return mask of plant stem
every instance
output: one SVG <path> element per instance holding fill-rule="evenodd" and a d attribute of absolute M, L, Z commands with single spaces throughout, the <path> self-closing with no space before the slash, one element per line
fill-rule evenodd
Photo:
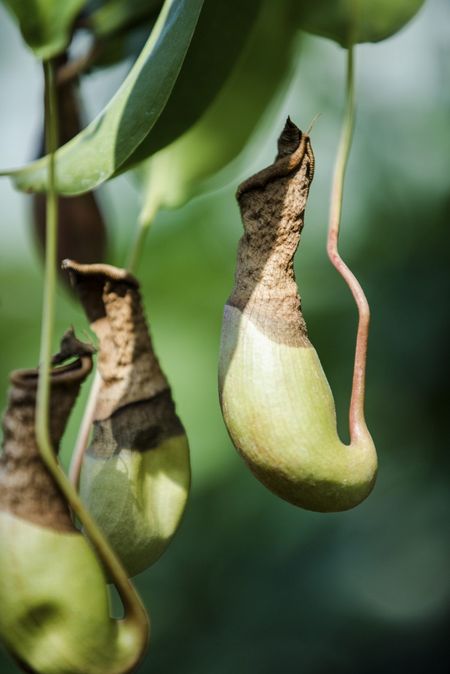
<path fill-rule="evenodd" d="M 369 330 L 370 314 L 369 306 L 365 295 L 357 279 L 342 259 L 338 251 L 338 240 L 342 209 L 345 174 L 353 135 L 355 111 L 354 62 L 353 47 L 348 47 L 347 62 L 346 105 L 343 121 L 340 141 L 335 166 L 332 186 L 327 247 L 328 256 L 349 287 L 356 303 L 359 317 L 355 353 L 353 379 L 349 415 L 350 438 L 352 443 L 368 432 L 364 416 L 365 384 L 368 335 Z"/>
<path fill-rule="evenodd" d="M 69 478 L 77 492 L 79 488 L 79 483 L 84 453 L 87 447 L 94 416 L 97 400 L 101 385 L 102 380 L 99 371 L 95 370 L 87 403 L 84 412 L 71 460 L 69 472 Z"/>
<path fill-rule="evenodd" d="M 56 187 L 54 154 L 57 148 L 57 120 L 54 66 L 52 61 L 45 61 L 44 65 L 45 83 L 45 103 L 46 149 L 49 156 L 49 165 L 47 201 L 45 279 L 40 362 L 36 417 L 36 436 L 42 459 L 61 490 L 71 508 L 82 524 L 99 557 L 109 572 L 117 588 L 125 610 L 125 620 L 134 625 L 141 635 L 142 651 L 146 646 L 148 635 L 148 617 L 140 599 L 129 580 L 120 562 L 90 515 L 85 509 L 73 487 L 58 462 L 50 439 L 49 426 L 51 357 L 55 299 L 58 204 Z"/>
<path fill-rule="evenodd" d="M 144 200 L 138 219 L 138 226 L 134 241 L 130 250 L 126 267 L 131 273 L 135 273 L 145 244 L 145 240 L 151 225 L 160 207 L 159 199 L 152 189 L 149 183 L 146 187 L 145 192 L 147 196 Z M 151 181 L 151 174 L 148 180 Z"/>
<path fill-rule="evenodd" d="M 44 460 L 53 458 L 49 429 L 50 375 L 53 331 L 54 327 L 54 312 L 56 281 L 57 227 L 58 212 L 57 195 L 55 188 L 55 170 L 54 153 L 57 147 L 58 141 L 56 98 L 53 63 L 47 60 L 44 64 L 45 92 L 45 135 L 46 149 L 50 156 L 48 169 L 49 175 L 49 185 L 46 202 L 46 240 L 45 273 L 43 307 L 41 331 L 40 364 L 37 398 L 36 423 L 36 430 L 37 438 Z"/>

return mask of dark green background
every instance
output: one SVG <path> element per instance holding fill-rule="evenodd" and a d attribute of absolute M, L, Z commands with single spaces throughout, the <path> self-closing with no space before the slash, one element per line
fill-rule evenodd
<path fill-rule="evenodd" d="M 323 39 L 304 38 L 290 92 L 271 111 L 239 164 L 228 174 L 228 187 L 195 200 L 179 211 L 159 215 L 149 237 L 139 271 L 156 348 L 171 382 L 178 409 L 190 437 L 194 487 L 180 532 L 162 560 L 136 579 L 152 617 L 152 643 L 140 672 L 203 674 L 275 674 L 282 672 L 316 674 L 443 673 L 448 611 L 448 463 L 450 239 L 449 42 L 443 27 L 450 17 L 444 1 L 431 0 L 409 28 L 382 44 L 357 48 L 358 119 L 346 187 L 341 250 L 367 292 L 373 315 L 368 364 L 367 419 L 379 452 L 379 478 L 371 498 L 351 512 L 333 515 L 308 513 L 276 499 L 253 478 L 229 442 L 218 407 L 216 376 L 222 307 L 231 289 L 236 248 L 241 229 L 233 193 L 239 179 L 265 164 L 274 154 L 275 140 L 287 112 L 305 129 L 316 112 L 323 113 L 312 132 L 317 168 L 296 265 L 307 325 L 335 393 L 341 436 L 346 438 L 356 315 L 350 294 L 326 259 L 325 242 L 331 167 L 337 142 L 343 95 L 344 52 Z M 1 407 L 5 401 L 8 372 L 13 368 L 34 366 L 38 358 L 42 268 L 32 245 L 29 223 L 5 195 L 2 210 L 0 291 Z M 134 187 L 122 178 L 101 193 L 110 225 L 111 261 L 122 264 L 135 222 L 138 200 Z M 58 298 L 57 335 L 72 322 L 81 336 L 88 327 L 78 306 L 61 290 Z M 19 147 L 25 116 L 37 127 L 39 98 L 25 114 L 1 119 L 2 142 L 14 133 Z M 15 87 L 28 86 L 21 77 L 18 40 L 1 51 L 1 77 L 15 73 Z M 81 399 L 64 442 L 63 459 L 68 460 L 82 410 Z M 6 655 L 0 654 L 0 672 L 8 674 L 18 671 Z M 6 40 L 13 27 L 2 19 L 0 37 Z"/>

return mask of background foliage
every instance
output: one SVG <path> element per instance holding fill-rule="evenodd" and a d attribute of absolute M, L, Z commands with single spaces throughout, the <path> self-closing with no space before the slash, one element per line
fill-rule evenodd
<path fill-rule="evenodd" d="M 359 99 L 356 133 L 345 198 L 342 249 L 364 286 L 373 309 L 368 372 L 367 418 L 379 451 L 380 471 L 375 491 L 365 503 L 348 513 L 327 516 L 298 510 L 272 496 L 250 474 L 231 446 L 222 422 L 216 392 L 216 372 L 222 306 L 231 288 L 236 248 L 241 229 L 233 193 L 239 179 L 265 164 L 273 156 L 275 139 L 288 112 L 304 129 L 317 111 L 323 113 L 312 135 L 318 165 L 296 267 L 309 330 L 334 390 L 342 433 L 345 438 L 356 316 L 349 293 L 326 259 L 325 244 L 328 191 L 342 105 L 344 52 L 323 38 L 302 37 L 299 41 L 297 64 L 287 96 L 270 110 L 240 161 L 216 184 L 228 186 L 193 201 L 184 208 L 158 215 L 139 268 L 154 340 L 190 438 L 194 478 L 190 504 L 178 536 L 160 562 L 136 579 L 153 619 L 152 645 L 141 672 L 205 674 L 272 674 L 276 671 L 318 673 L 443 672 L 448 612 L 448 411 L 449 275 L 450 153 L 448 129 L 450 48 L 447 31 L 450 15 L 446 0 L 430 0 L 415 20 L 396 36 L 381 44 L 360 46 L 356 49 Z M 2 209 L 0 286 L 1 404 L 4 408 L 8 373 L 13 368 L 35 366 L 38 355 L 42 270 L 30 236 L 28 197 L 14 193 L 6 181 L 0 183 Z M 0 8 L 0 79 L 2 86 L 0 150 L 2 166 L 23 163 L 30 158 L 40 121 L 40 71 L 4 11 Z M 113 233 L 109 261 L 123 263 L 137 215 L 138 201 L 134 185 L 124 176 L 99 191 Z M 89 76 L 83 90 L 89 117 L 105 103 L 126 70 L 122 66 L 113 72 Z M 79 307 L 61 290 L 58 302 L 58 334 L 72 322 L 81 334 L 87 327 Z M 64 457 L 67 462 L 82 409 L 81 400 L 65 440 Z M 18 671 L 2 652 L 0 662 L 1 674 Z"/>

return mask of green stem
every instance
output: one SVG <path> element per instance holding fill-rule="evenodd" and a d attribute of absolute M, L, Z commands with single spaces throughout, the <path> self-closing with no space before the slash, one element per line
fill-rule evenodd
<path fill-rule="evenodd" d="M 139 215 L 137 231 L 127 261 L 126 267 L 131 273 L 135 273 L 145 244 L 145 240 L 151 225 L 159 210 L 160 206 L 160 202 L 158 197 L 152 189 L 150 182 L 145 189 L 146 196 Z M 149 182 L 152 179 L 150 171 Z"/>
<path fill-rule="evenodd" d="M 368 433 L 364 415 L 365 383 L 368 337 L 370 317 L 370 312 L 368 303 L 364 293 L 357 279 L 342 259 L 338 251 L 338 241 L 342 210 L 344 183 L 353 134 L 355 113 L 354 63 L 353 47 L 348 48 L 347 64 L 346 105 L 343 121 L 340 142 L 336 159 L 332 186 L 327 249 L 330 260 L 337 270 L 342 276 L 349 287 L 357 305 L 359 317 L 356 343 L 352 389 L 349 414 L 350 437 L 352 443 Z"/>
<path fill-rule="evenodd" d="M 88 399 L 80 426 L 74 449 L 72 454 L 69 474 L 69 478 L 75 489 L 78 491 L 84 454 L 88 445 L 93 422 L 96 405 L 101 386 L 102 379 L 97 368 L 94 375 Z"/>
<path fill-rule="evenodd" d="M 106 567 L 115 583 L 125 609 L 125 620 L 134 626 L 141 636 L 142 651 L 145 648 L 148 636 L 148 617 L 140 599 L 129 580 L 120 562 L 90 515 L 85 509 L 73 487 L 58 462 L 50 439 L 49 426 L 51 360 L 56 280 L 56 273 L 58 202 L 56 187 L 54 154 L 57 148 L 57 119 L 54 68 L 52 61 L 46 61 L 44 65 L 45 83 L 45 103 L 46 149 L 49 156 L 49 169 L 47 199 L 45 280 L 43 309 L 40 366 L 37 399 L 36 424 L 36 436 L 42 459 L 61 490 L 71 508 L 83 526 L 100 559 Z"/>
<path fill-rule="evenodd" d="M 58 211 L 57 196 L 55 188 L 55 168 L 54 155 L 58 142 L 56 96 L 53 63 L 47 60 L 44 64 L 45 92 L 45 128 L 46 150 L 50 154 L 49 169 L 49 186 L 46 203 L 46 246 L 43 308 L 41 330 L 40 369 L 37 396 L 36 427 L 37 438 L 43 458 L 49 459 L 50 455 L 53 457 L 49 432 L 50 380 L 51 357 L 52 351 L 52 338 L 54 326 L 54 313 L 56 282 L 57 228 Z"/>

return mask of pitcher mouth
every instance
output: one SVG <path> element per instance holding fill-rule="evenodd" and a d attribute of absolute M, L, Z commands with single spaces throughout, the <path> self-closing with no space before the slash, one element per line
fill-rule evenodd
<path fill-rule="evenodd" d="M 122 281 L 128 283 L 133 286 L 140 286 L 134 275 L 129 272 L 125 269 L 104 263 L 93 263 L 89 264 L 79 263 L 70 259 L 64 259 L 61 264 L 62 269 L 68 271 L 71 276 L 96 276 L 113 281 Z"/>
<path fill-rule="evenodd" d="M 88 344 L 82 342 L 75 337 L 74 329 L 70 328 L 63 336 L 60 345 L 60 350 L 52 359 L 52 368 L 50 374 L 50 379 L 52 384 L 66 383 L 82 380 L 89 374 L 92 369 L 92 357 L 95 352 L 95 348 Z M 32 368 L 14 370 L 10 375 L 10 383 L 21 388 L 36 388 L 39 377 L 39 368 Z"/>

